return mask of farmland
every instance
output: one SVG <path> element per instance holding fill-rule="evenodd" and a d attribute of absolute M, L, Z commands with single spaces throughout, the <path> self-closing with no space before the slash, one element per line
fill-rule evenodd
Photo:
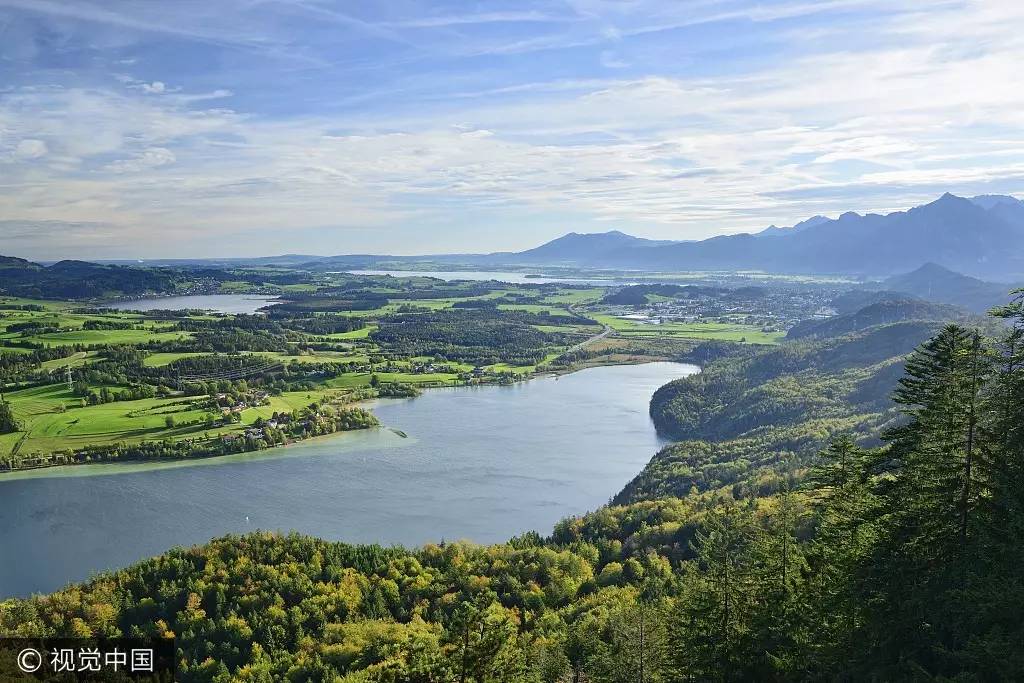
<path fill-rule="evenodd" d="M 678 358 L 698 343 L 711 340 L 773 345 L 785 334 L 777 318 L 767 317 L 756 296 L 744 304 L 727 289 L 655 286 L 618 288 L 559 284 L 515 284 L 472 280 L 448 282 L 423 276 L 401 278 L 336 274 L 314 276 L 279 290 L 286 298 L 257 314 L 225 314 L 208 311 L 114 311 L 92 302 L 0 298 L 0 386 L 19 429 L 0 436 L 0 466 L 18 467 L 53 463 L 65 459 L 108 457 L 97 448 L 123 453 L 164 443 L 176 458 L 194 452 L 258 448 L 305 436 L 342 408 L 376 395 L 411 396 L 423 388 L 471 384 L 510 383 L 542 372 L 563 372 L 596 364 L 631 363 Z M 220 291 L 253 292 L 251 273 L 220 284 Z M 288 433 L 272 434 L 263 425 L 282 414 Z"/>

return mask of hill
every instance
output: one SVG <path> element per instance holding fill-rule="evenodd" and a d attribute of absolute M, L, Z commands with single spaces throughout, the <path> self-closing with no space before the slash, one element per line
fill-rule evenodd
<path fill-rule="evenodd" d="M 888 278 L 880 284 L 886 290 L 908 293 L 926 300 L 960 306 L 977 313 L 983 313 L 992 308 L 1005 302 L 1010 285 L 988 282 L 961 274 L 934 263 L 927 263 L 914 271 Z"/>
<path fill-rule="evenodd" d="M 898 418 L 889 398 L 903 372 L 905 357 L 950 321 L 969 318 L 963 309 L 904 298 L 871 303 L 855 312 L 822 321 L 807 321 L 785 343 L 773 348 L 696 348 L 691 355 L 693 360 L 707 359 L 701 373 L 664 385 L 651 397 L 650 414 L 660 433 L 679 441 L 658 452 L 642 472 L 612 500 L 622 505 L 668 495 L 683 496 L 693 489 L 702 491 L 731 486 L 735 495 L 760 495 L 779 486 L 778 472 L 803 465 L 837 433 L 850 433 L 867 444 L 877 443 L 878 434 Z M 983 326 L 989 321 L 971 319 Z"/>
<path fill-rule="evenodd" d="M 820 338 L 835 337 L 869 328 L 874 326 L 909 320 L 959 320 L 967 317 L 967 312 L 955 306 L 933 303 L 919 299 L 897 295 L 898 296 L 874 302 L 854 312 L 825 319 L 804 321 L 792 327 L 787 334 L 787 339 L 798 339 L 812 337 Z"/>
<path fill-rule="evenodd" d="M 47 299 L 55 298 L 68 299 L 81 299 L 111 296 L 136 296 L 149 293 L 162 293 L 173 291 L 175 276 L 167 272 L 146 268 L 106 265 L 70 260 L 61 261 L 47 267 L 18 258 L 0 256 L 0 293 L 12 296 Z"/>

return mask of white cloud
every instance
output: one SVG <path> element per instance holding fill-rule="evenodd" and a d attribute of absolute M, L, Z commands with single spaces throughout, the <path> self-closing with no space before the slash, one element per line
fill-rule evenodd
<path fill-rule="evenodd" d="M 18 158 L 23 159 L 38 159 L 45 156 L 48 152 L 47 144 L 43 140 L 27 138 L 20 141 L 17 146 L 15 153 Z"/>
<path fill-rule="evenodd" d="M 103 169 L 115 173 L 133 173 L 148 169 L 156 168 L 173 163 L 176 159 L 174 153 L 164 147 L 148 148 L 133 158 L 118 160 L 106 165 Z"/>
<path fill-rule="evenodd" d="M 0 216 L 105 226 L 104 238 L 149 247 L 153 233 L 187 246 L 189 239 L 238 233 L 257 246 L 266 234 L 297 235 L 319 225 L 377 232 L 380 245 L 392 234 L 415 235 L 422 226 L 477 221 L 471 228 L 484 232 L 494 223 L 539 215 L 579 217 L 581 223 L 563 228 L 619 227 L 659 237 L 692 238 L 795 222 L 812 214 L 904 207 L 945 189 L 965 193 L 1003 182 L 1003 192 L 1024 189 L 1019 133 L 1024 120 L 1024 91 L 1011 87 L 1024 57 L 1020 9 L 965 0 L 928 14 L 903 13 L 878 21 L 869 45 L 838 24 L 826 44 L 807 53 L 714 76 L 651 72 L 646 77 L 605 79 L 588 77 L 496 83 L 453 95 L 431 93 L 431 81 L 407 94 L 394 87 L 387 94 L 403 98 L 401 109 L 326 107 L 311 112 L 283 101 L 288 114 L 276 116 L 213 107 L 234 93 L 206 80 L 195 92 L 165 84 L 181 82 L 171 73 L 162 81 L 124 79 L 125 88 L 21 88 L 0 94 L 0 159 L 9 160 L 0 192 Z M 628 30 L 609 31 L 602 21 L 610 4 L 580 0 L 573 10 L 594 20 L 603 41 L 616 37 L 615 50 L 589 53 L 609 66 L 626 66 L 619 55 L 630 55 Z M 819 12 L 809 2 L 739 12 L 750 22 Z M 527 247 L 534 238 L 518 232 L 490 238 L 483 248 Z M 426 17 L 417 30 L 470 24 L 471 17 Z M 306 242 L 309 251 L 362 250 L 365 244 L 345 246 L 337 235 L 328 247 Z M 28 140 L 43 144 L 38 156 L 21 154 Z M 466 248 L 461 235 L 432 248 Z M 422 250 L 421 243 L 390 239 L 410 251 Z M 862 7 L 868 2 L 827 2 L 832 7 Z M 360 91 L 345 103 L 372 102 Z M 492 24 L 514 21 L 508 16 L 491 15 Z M 656 25 L 667 26 L 680 17 L 662 16 Z"/>

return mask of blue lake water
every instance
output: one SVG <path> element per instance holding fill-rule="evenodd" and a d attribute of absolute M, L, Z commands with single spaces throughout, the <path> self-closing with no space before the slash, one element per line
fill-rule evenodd
<path fill-rule="evenodd" d="M 127 301 L 121 301 L 104 304 L 106 307 L 118 310 L 132 310 L 136 311 L 197 309 L 215 311 L 228 314 L 252 314 L 261 308 L 276 302 L 273 298 L 253 295 L 235 294 L 217 294 L 211 295 L 176 296 L 172 297 L 150 297 Z"/>
<path fill-rule="evenodd" d="M 547 535 L 559 519 L 598 508 L 620 490 L 663 444 L 647 415 L 650 396 L 663 383 L 698 371 L 695 366 L 672 363 L 593 368 L 560 377 L 544 377 L 516 385 L 432 390 L 415 399 L 380 402 L 372 408 L 386 426 L 406 432 L 406 439 L 387 429 L 344 434 L 262 453 L 163 465 L 86 465 L 0 476 L 0 598 L 54 589 L 100 570 L 123 566 L 175 546 L 202 543 L 217 535 L 261 529 L 292 530 L 336 540 L 413 545 L 445 539 L 497 542 L 532 529 Z"/>
<path fill-rule="evenodd" d="M 419 271 L 397 270 L 352 270 L 348 273 L 362 275 L 373 275 L 399 277 L 430 277 L 448 281 L 462 280 L 473 281 L 495 281 L 516 284 L 540 284 L 555 283 L 578 284 L 613 285 L 635 284 L 634 280 L 615 277 L 597 278 L 548 276 L 518 272 L 490 271 Z"/>

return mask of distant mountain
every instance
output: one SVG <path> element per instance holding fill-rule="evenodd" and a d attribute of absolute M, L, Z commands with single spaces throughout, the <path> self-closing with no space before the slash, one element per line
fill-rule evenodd
<path fill-rule="evenodd" d="M 908 293 L 929 301 L 957 305 L 978 313 L 983 313 L 993 307 L 1007 302 L 1011 285 L 988 282 L 952 271 L 934 263 L 927 263 L 914 271 L 886 279 L 880 285 L 887 290 Z"/>
<path fill-rule="evenodd" d="M 327 257 L 295 254 L 258 258 L 184 259 L 137 262 L 142 265 L 205 266 L 278 265 L 320 270 L 450 268 L 454 266 L 493 269 L 502 266 L 559 266 L 656 271 L 711 270 L 762 270 L 772 272 L 889 276 L 914 270 L 924 263 L 933 263 L 960 273 L 1010 281 L 1024 280 L 1024 201 L 1005 195 L 983 195 L 967 199 L 947 193 L 930 203 L 908 210 L 881 215 L 847 212 L 834 219 L 818 215 L 786 228 L 772 226 L 756 234 L 725 235 L 698 241 L 650 240 L 616 231 L 588 234 L 572 232 L 527 251 L 480 254 L 441 254 L 413 256 L 370 254 L 350 254 Z M 975 309 L 978 302 L 964 302 Z"/>
<path fill-rule="evenodd" d="M 971 202 L 976 204 L 987 210 L 1001 205 L 1018 206 L 1024 206 L 1024 202 L 1014 197 L 1007 195 L 979 195 L 974 197 L 970 198 Z"/>
<path fill-rule="evenodd" d="M 835 219 L 816 221 L 800 230 L 765 236 L 744 234 L 712 238 L 700 242 L 678 243 L 655 250 L 627 250 L 617 254 L 619 267 L 680 270 L 729 269 L 758 269 L 778 272 L 845 273 L 870 275 L 891 274 L 916 268 L 923 262 L 932 261 L 960 271 L 972 273 L 994 273 L 1005 276 L 1024 272 L 1024 219 L 1015 220 L 1016 205 L 999 201 L 989 209 L 966 199 L 947 194 L 932 203 L 906 211 L 886 215 L 846 213 Z"/>
<path fill-rule="evenodd" d="M 969 316 L 967 311 L 955 306 L 930 302 L 911 297 L 901 297 L 874 302 L 854 312 L 825 319 L 804 321 L 791 328 L 787 334 L 787 339 L 838 337 L 876 326 L 908 321 L 949 321 L 963 319 Z"/>
<path fill-rule="evenodd" d="M 699 241 L 656 241 L 633 237 L 617 231 L 595 234 L 572 233 L 526 252 L 461 257 L 463 262 L 493 265 L 500 264 L 573 265 L 583 267 L 652 270 L 658 271 L 748 269 L 800 273 L 842 273 L 866 275 L 888 275 L 911 270 L 926 262 L 934 262 L 959 271 L 1009 278 L 1024 276 L 1024 203 L 1011 197 L 989 195 L 967 200 L 947 193 L 934 202 L 908 210 L 884 215 L 847 212 L 834 219 L 816 216 L 789 228 L 770 227 L 760 233 L 721 236 Z"/>
<path fill-rule="evenodd" d="M 561 266 L 658 271 L 704 270 L 759 270 L 796 273 L 838 273 L 871 276 L 887 276 L 915 269 L 929 261 L 959 272 L 1011 280 L 1024 278 L 1024 202 L 1006 195 L 984 195 L 967 199 L 947 193 L 933 202 L 909 210 L 882 215 L 847 212 L 834 219 L 818 215 L 786 228 L 770 227 L 758 233 L 720 236 L 700 241 L 670 241 L 639 238 L 617 231 L 589 234 L 572 232 L 528 251 L 481 254 L 441 254 L 417 256 L 397 256 L 358 254 L 313 258 L 301 265 L 315 269 L 345 269 L 368 268 L 393 269 L 422 267 L 427 264 L 493 268 L 499 266 Z M 283 264 L 286 257 L 276 257 Z"/>
<path fill-rule="evenodd" d="M 788 228 L 782 227 L 770 226 L 756 234 L 759 236 L 781 236 L 794 234 L 828 221 L 827 217 L 818 215 L 800 222 Z"/>
<path fill-rule="evenodd" d="M 535 248 L 506 256 L 512 263 L 534 263 L 548 265 L 586 265 L 608 261 L 614 261 L 619 253 L 626 251 L 643 250 L 676 243 L 671 241 L 652 240 L 631 236 L 616 230 L 602 233 L 584 234 L 572 232 Z"/>

